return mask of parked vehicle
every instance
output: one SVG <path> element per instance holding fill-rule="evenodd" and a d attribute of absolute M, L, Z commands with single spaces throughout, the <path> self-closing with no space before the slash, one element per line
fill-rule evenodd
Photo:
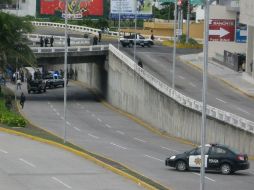
<path fill-rule="evenodd" d="M 55 88 L 59 86 L 65 87 L 64 86 L 64 80 L 62 76 L 61 75 L 49 74 L 50 75 L 46 75 L 44 78 L 46 82 L 46 87 L 51 88 Z"/>
<path fill-rule="evenodd" d="M 208 171 L 219 171 L 223 174 L 227 175 L 239 170 L 244 170 L 249 169 L 250 165 L 248 161 L 248 156 L 245 154 L 240 153 L 236 150 L 232 149 L 227 146 L 219 144 L 207 144 L 205 147 L 205 170 Z M 184 153 L 171 156 L 165 160 L 165 165 L 168 166 L 176 168 L 178 171 L 193 170 L 198 170 L 200 169 L 202 160 L 201 159 L 201 147 L 197 147 L 189 151 L 184 152 Z"/>
<path fill-rule="evenodd" d="M 46 92 L 46 82 L 44 80 L 40 79 L 33 79 L 35 80 L 28 79 L 27 84 L 27 88 L 29 95 L 31 92 L 31 91 L 40 93 L 42 92 Z"/>
<path fill-rule="evenodd" d="M 141 35 L 139 34 L 132 34 L 128 35 L 125 35 L 119 39 L 122 46 L 125 47 L 133 47 L 135 43 L 136 40 L 136 45 L 140 46 L 145 47 L 145 46 L 150 47 L 153 45 L 154 45 L 154 43 L 151 39 L 147 39 Z"/>

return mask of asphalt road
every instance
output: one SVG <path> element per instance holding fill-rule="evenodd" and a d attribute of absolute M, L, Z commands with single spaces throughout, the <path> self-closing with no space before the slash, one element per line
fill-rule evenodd
<path fill-rule="evenodd" d="M 86 189 L 93 190 L 103 190 L 107 189 L 114 190 L 127 190 L 131 189 L 138 190 L 143 188 L 134 183 L 95 164 L 69 152 L 49 145 L 25 138 L 0 132 L 0 190 L 62 190 L 69 189 L 82 190 Z"/>
<path fill-rule="evenodd" d="M 93 94 L 87 88 L 70 83 L 68 87 L 67 120 L 66 124 L 67 128 L 67 140 L 72 142 L 88 150 L 110 158 L 123 164 L 133 169 L 146 176 L 155 180 L 168 187 L 170 187 L 174 190 L 195 190 L 199 189 L 199 173 L 189 172 L 178 172 L 174 169 L 165 167 L 164 162 L 165 158 L 169 156 L 193 148 L 189 145 L 183 144 L 173 139 L 167 139 L 157 135 L 149 131 L 143 127 L 124 116 L 109 109 L 96 100 Z M 64 127 L 63 114 L 63 88 L 49 89 L 46 93 L 40 94 L 26 94 L 27 100 L 24 108 L 22 111 L 27 118 L 41 127 L 50 131 L 60 136 L 63 136 Z M 238 189 L 253 190 L 254 182 L 254 173 L 253 162 L 251 162 L 252 168 L 244 171 L 240 171 L 233 175 L 225 176 L 218 173 L 207 173 L 205 182 L 206 184 L 206 190 L 223 189 L 240 190 Z M 21 88 L 25 88 L 24 84 Z"/>
<path fill-rule="evenodd" d="M 224 83 L 210 76 L 208 78 L 207 103 L 212 106 L 229 112 L 240 116 L 249 120 L 254 121 L 253 117 L 254 113 L 254 100 L 251 98 L 230 87 Z M 136 60 L 141 59 L 143 63 L 144 69 L 148 71 L 156 77 L 170 86 L 172 86 L 172 71 L 173 49 L 165 46 L 154 45 L 152 48 L 148 48 L 136 47 Z M 175 86 L 176 90 L 198 101 L 202 101 L 202 72 L 201 72 L 182 62 L 178 60 L 176 61 L 175 78 Z M 61 29 L 41 27 L 36 30 L 36 33 L 41 33 L 51 35 L 63 35 L 63 30 Z M 191 54 L 200 52 L 202 50 L 184 49 L 177 49 L 177 55 L 187 54 Z M 120 45 L 120 50 L 126 53 L 129 57 L 133 58 L 133 48 L 122 48 Z M 70 30 L 70 35 L 74 37 L 84 37 L 78 32 L 71 32 Z M 108 44 L 110 41 L 104 41 L 102 37 L 102 44 Z M 110 42 L 117 47 L 117 42 L 111 40 Z"/>

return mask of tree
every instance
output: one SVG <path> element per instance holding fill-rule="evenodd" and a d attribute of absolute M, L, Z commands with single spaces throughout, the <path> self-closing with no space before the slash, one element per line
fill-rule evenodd
<path fill-rule="evenodd" d="M 36 63 L 36 59 L 32 51 L 28 46 L 26 42 L 27 42 L 27 38 L 23 35 L 32 31 L 33 27 L 31 23 L 27 21 L 23 18 L 12 15 L 2 12 L 0 12 L 0 64 L 0 68 L 4 69 L 8 66 L 15 68 L 17 58 L 19 63 L 22 63 L 28 65 L 33 65 Z"/>

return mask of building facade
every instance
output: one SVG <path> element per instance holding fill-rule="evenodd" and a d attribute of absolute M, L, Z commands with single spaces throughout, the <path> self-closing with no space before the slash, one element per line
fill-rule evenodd
<path fill-rule="evenodd" d="M 254 80 L 253 63 L 254 59 L 253 54 L 254 56 L 254 47 L 253 49 L 254 43 L 254 1 L 252 0 L 240 0 L 240 13 L 241 11 L 240 18 L 240 22 L 241 22 L 247 25 L 247 33 L 248 39 L 247 37 L 246 52 L 246 74 L 247 79 L 249 78 L 252 80 Z"/>

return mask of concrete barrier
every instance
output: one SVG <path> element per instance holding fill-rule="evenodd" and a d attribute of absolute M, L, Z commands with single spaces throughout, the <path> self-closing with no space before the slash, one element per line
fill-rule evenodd
<path fill-rule="evenodd" d="M 109 51 L 108 60 L 103 64 L 80 64 L 72 65 L 77 73 L 77 80 L 88 83 L 92 88 L 96 88 L 104 96 L 107 101 L 116 107 L 132 114 L 149 123 L 154 127 L 162 131 L 164 131 L 174 136 L 186 139 L 198 144 L 200 143 L 200 136 L 202 103 L 188 97 L 174 90 L 141 68 L 127 56 L 111 45 L 109 45 Z M 207 108 L 207 142 L 215 142 L 225 144 L 236 148 L 243 152 L 254 155 L 254 151 L 253 147 L 254 141 L 254 123 L 243 118 L 208 105 Z"/>

